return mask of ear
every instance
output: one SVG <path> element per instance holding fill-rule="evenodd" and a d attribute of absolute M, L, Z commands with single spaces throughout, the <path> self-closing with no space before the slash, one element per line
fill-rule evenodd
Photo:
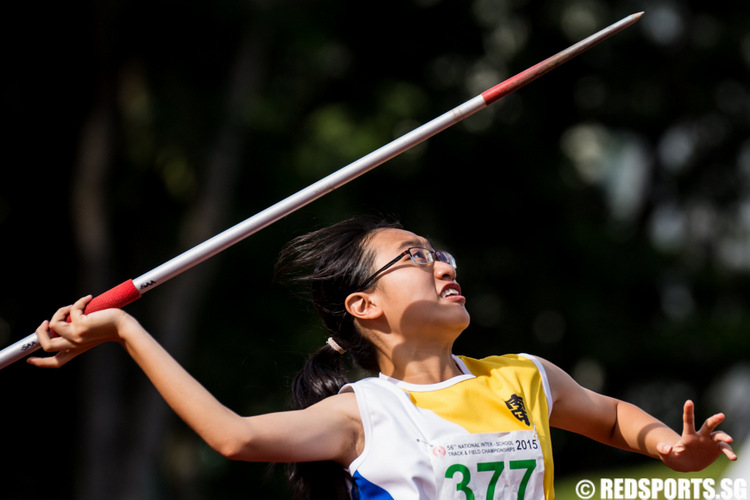
<path fill-rule="evenodd" d="M 370 294 L 362 292 L 355 292 L 348 296 L 345 301 L 345 306 L 347 310 L 354 318 L 361 319 L 374 319 L 382 315 L 382 310 L 373 300 Z"/>

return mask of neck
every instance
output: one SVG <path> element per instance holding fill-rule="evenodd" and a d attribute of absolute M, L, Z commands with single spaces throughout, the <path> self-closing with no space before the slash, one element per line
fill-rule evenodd
<path fill-rule="evenodd" d="M 379 356 L 380 371 L 385 375 L 405 382 L 417 384 L 433 384 L 445 381 L 462 373 L 453 359 L 452 350 L 452 345 L 439 348 L 431 348 L 423 346 L 412 347 L 405 343 L 394 347 L 387 353 L 380 351 Z"/>

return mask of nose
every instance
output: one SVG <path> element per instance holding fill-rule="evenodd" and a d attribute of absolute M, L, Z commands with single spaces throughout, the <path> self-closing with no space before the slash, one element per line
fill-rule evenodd
<path fill-rule="evenodd" d="M 455 280 L 457 276 L 457 272 L 455 268 L 451 265 L 445 262 L 440 261 L 436 261 L 434 264 L 434 273 L 438 279 L 444 279 Z"/>

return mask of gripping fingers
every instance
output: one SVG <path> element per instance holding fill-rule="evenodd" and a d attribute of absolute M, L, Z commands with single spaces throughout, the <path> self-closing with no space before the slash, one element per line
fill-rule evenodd
<path fill-rule="evenodd" d="M 45 352 L 51 352 L 60 351 L 55 356 L 49 357 L 31 357 L 27 359 L 27 363 L 37 367 L 48 368 L 58 368 L 67 362 L 71 357 L 68 352 L 65 339 L 58 337 L 51 337 L 50 330 L 50 322 L 45 320 L 36 330 L 36 336 L 42 348 Z"/>
<path fill-rule="evenodd" d="M 51 327 L 52 321 L 45 321 L 37 328 L 36 332 L 37 338 L 42 348 L 46 352 L 54 352 L 63 350 L 70 347 L 70 343 L 65 338 L 57 336 L 53 337 Z"/>
<path fill-rule="evenodd" d="M 85 307 L 93 298 L 89 295 L 78 300 L 72 305 L 58 309 L 49 321 L 45 321 L 36 329 L 36 335 L 40 345 L 45 352 L 57 352 L 53 357 L 31 357 L 27 359 L 28 363 L 37 367 L 52 368 L 59 368 L 72 359 L 92 348 L 96 343 L 88 345 L 81 345 L 80 327 L 75 324 L 85 319 Z"/>
<path fill-rule="evenodd" d="M 92 299 L 90 295 L 80 299 L 71 305 L 60 308 L 54 313 L 50 321 L 50 331 L 55 340 L 56 336 L 59 335 L 64 337 L 67 336 L 70 342 L 70 336 L 75 330 L 70 326 L 71 322 L 79 320 L 84 316 L 84 309 L 87 303 Z"/>
<path fill-rule="evenodd" d="M 49 328 L 50 322 L 45 319 L 35 331 L 38 341 L 43 349 L 43 350 L 47 351 L 50 343 L 50 337 Z"/>
<path fill-rule="evenodd" d="M 87 305 L 92 299 L 92 295 L 88 295 L 77 300 L 70 308 L 69 314 L 71 319 L 75 321 L 81 318 L 85 314 L 85 310 Z"/>
<path fill-rule="evenodd" d="M 40 368 L 58 368 L 62 366 L 66 363 L 68 359 L 64 359 L 62 352 L 56 355 L 51 357 L 31 357 L 27 358 L 27 363 Z"/>
<path fill-rule="evenodd" d="M 71 304 L 70 306 L 66 306 L 59 309 L 54 313 L 50 321 L 51 324 L 55 324 L 62 321 L 65 321 L 71 310 L 73 306 Z"/>
<path fill-rule="evenodd" d="M 49 357 L 31 357 L 27 359 L 28 363 L 35 366 L 45 368 L 58 368 L 64 365 L 72 359 L 94 347 L 93 344 L 86 347 L 77 346 L 62 336 L 51 337 L 50 321 L 44 321 L 36 330 L 37 338 L 42 348 L 46 352 L 56 352 L 56 355 Z M 63 319 L 58 321 L 58 327 L 64 329 L 71 328 L 64 319 L 67 315 L 68 306 L 59 310 L 55 315 L 60 315 Z"/>

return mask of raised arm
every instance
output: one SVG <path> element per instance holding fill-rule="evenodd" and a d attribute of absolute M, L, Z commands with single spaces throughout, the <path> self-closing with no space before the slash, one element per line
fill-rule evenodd
<path fill-rule="evenodd" d="M 661 460 L 668 466 L 677 471 L 701 471 L 723 453 L 732 461 L 737 458 L 731 447 L 732 439 L 728 434 L 714 429 L 725 419 L 723 414 L 712 415 L 696 432 L 694 417 L 694 404 L 690 401 L 686 402 L 683 409 L 683 427 L 681 435 L 636 406 L 626 402 L 599 394 L 582 387 L 560 368 L 545 360 L 541 360 L 548 377 L 554 405 L 549 423 L 554 427 L 572 431 L 611 446 L 644 454 Z"/>
<path fill-rule="evenodd" d="M 348 466 L 361 450 L 361 424 L 354 394 L 343 394 L 331 397 L 307 409 L 247 417 L 242 417 L 222 404 L 194 378 L 131 316 L 119 309 L 110 309 L 84 315 L 84 307 L 91 297 L 84 297 L 71 306 L 59 309 L 49 322 L 45 321 L 37 330 L 40 343 L 46 352 L 57 352 L 54 357 L 34 357 L 27 360 L 30 364 L 40 367 L 60 367 L 76 356 L 104 342 L 113 341 L 120 343 L 148 377 L 163 398 L 178 415 L 217 452 L 231 459 L 253 461 L 286 462 L 332 460 Z M 58 336 L 50 336 L 50 327 Z M 65 321 L 69 314 L 70 322 Z"/>

